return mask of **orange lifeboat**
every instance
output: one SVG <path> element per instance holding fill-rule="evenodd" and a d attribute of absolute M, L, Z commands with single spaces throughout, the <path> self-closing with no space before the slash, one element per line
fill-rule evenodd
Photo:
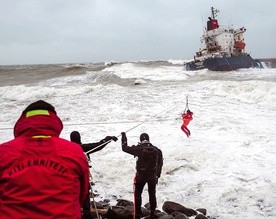
<path fill-rule="evenodd" d="M 236 41 L 234 45 L 234 48 L 239 49 L 244 49 L 246 44 L 244 42 L 240 41 Z"/>

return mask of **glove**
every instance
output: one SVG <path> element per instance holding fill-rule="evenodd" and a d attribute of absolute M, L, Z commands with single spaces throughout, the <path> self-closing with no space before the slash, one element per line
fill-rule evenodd
<path fill-rule="evenodd" d="M 118 139 L 116 136 L 111 136 L 112 140 L 116 142 Z"/>
<path fill-rule="evenodd" d="M 113 140 L 115 141 L 118 139 L 114 136 L 106 136 L 104 140 L 106 142 Z"/>
<path fill-rule="evenodd" d="M 125 132 L 122 132 L 121 135 L 122 136 L 121 139 L 122 143 L 127 142 L 127 138 Z"/>

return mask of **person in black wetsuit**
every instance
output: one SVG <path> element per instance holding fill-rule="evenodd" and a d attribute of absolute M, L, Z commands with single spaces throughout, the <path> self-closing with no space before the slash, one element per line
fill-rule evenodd
<path fill-rule="evenodd" d="M 119 139 L 115 136 L 106 136 L 105 138 L 98 142 L 92 143 L 87 143 L 83 144 L 81 141 L 81 137 L 79 132 L 77 131 L 73 131 L 72 133 L 71 131 L 70 137 L 71 141 L 76 143 L 80 145 L 85 153 L 91 150 L 93 150 L 87 154 L 88 159 L 90 160 L 90 156 L 88 156 L 92 153 L 99 151 L 104 148 L 107 144 L 111 142 L 111 140 L 116 141 Z"/>
<path fill-rule="evenodd" d="M 127 146 L 127 139 L 126 134 L 122 131 L 122 149 L 123 151 L 138 157 L 136 164 L 136 170 L 137 170 L 134 181 L 134 194 L 135 198 L 134 203 L 134 211 L 135 219 L 140 219 L 142 216 L 141 203 L 142 205 L 142 195 L 143 189 L 146 183 L 148 185 L 148 189 L 150 206 L 150 218 L 154 218 L 154 212 L 156 208 L 157 204 L 156 199 L 156 187 L 159 177 L 160 177 L 163 164 L 163 160 L 162 151 L 155 146 L 152 145 L 149 141 L 149 135 L 146 133 L 142 133 L 140 136 L 140 143 L 136 146 Z"/>
<path fill-rule="evenodd" d="M 77 131 L 73 131 L 72 133 L 71 131 L 70 138 L 71 142 L 74 142 L 80 145 L 85 153 L 91 150 L 93 150 L 85 155 L 87 155 L 88 162 L 89 160 L 90 162 L 90 156 L 88 156 L 92 153 L 99 151 L 104 148 L 107 144 L 111 142 L 111 140 L 116 141 L 119 139 L 115 136 L 106 136 L 105 138 L 98 142 L 92 143 L 87 143 L 83 144 L 81 141 L 81 137 L 79 132 Z M 88 194 L 86 199 L 83 205 L 83 212 L 82 219 L 91 219 L 93 218 L 91 214 L 90 207 L 90 195 Z"/>

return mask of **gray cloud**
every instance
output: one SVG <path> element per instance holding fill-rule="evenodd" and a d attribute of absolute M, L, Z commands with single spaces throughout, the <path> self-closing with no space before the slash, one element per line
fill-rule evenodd
<path fill-rule="evenodd" d="M 187 1 L 183 0 L 82 0 L 8 0 L 0 0 L 0 26 L 1 30 L 0 41 L 0 64 L 29 64 L 52 63 L 118 61 L 152 60 L 165 59 L 191 59 L 199 47 L 199 40 L 208 17 L 212 6 L 220 10 L 218 18 L 221 25 L 228 25 L 233 24 L 234 28 L 245 26 L 247 30 L 245 37 L 247 44 L 247 51 L 257 58 L 264 57 L 276 57 L 275 25 L 275 18 L 276 0 L 234 0 L 228 1 L 214 0 L 210 1 L 202 0 Z"/>

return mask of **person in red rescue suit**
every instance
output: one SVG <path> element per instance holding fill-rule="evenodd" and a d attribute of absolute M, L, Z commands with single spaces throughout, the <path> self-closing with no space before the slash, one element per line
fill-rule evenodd
<path fill-rule="evenodd" d="M 0 145 L 0 219 L 9 219 L 13 218 L 18 219 L 81 219 L 81 207 L 87 195 L 89 188 L 89 169 L 87 159 L 79 145 L 58 137 L 64 127 L 53 106 L 42 99 L 29 105 L 23 112 L 14 127 L 14 139 Z"/>
<path fill-rule="evenodd" d="M 193 112 L 192 112 L 189 110 L 187 110 L 187 112 L 182 114 L 183 123 L 181 127 L 182 131 L 187 135 L 188 138 L 191 134 L 190 130 L 187 127 L 190 122 L 193 118 Z"/>
<path fill-rule="evenodd" d="M 111 142 L 111 140 L 116 141 L 118 140 L 117 137 L 113 136 L 106 136 L 105 138 L 98 142 L 92 143 L 87 143 L 83 144 L 81 141 L 81 136 L 79 132 L 77 131 L 72 131 L 70 135 L 70 140 L 78 144 L 82 147 L 83 152 L 88 152 L 86 156 L 87 156 L 87 158 L 90 162 L 90 154 L 98 151 L 104 148 L 107 144 Z M 93 218 L 90 210 L 91 209 L 90 196 L 89 194 L 88 194 L 83 205 L 83 212 L 82 219 L 91 219 Z"/>
<path fill-rule="evenodd" d="M 156 197 L 156 186 L 158 182 L 158 178 L 160 177 L 162 169 L 163 163 L 163 158 L 162 151 L 155 146 L 150 143 L 149 139 L 149 135 L 146 133 L 142 133 L 140 136 L 140 143 L 136 146 L 127 146 L 127 139 L 126 134 L 123 132 L 121 133 L 122 137 L 122 150 L 130 154 L 138 157 L 136 164 L 136 170 L 137 170 L 134 181 L 134 218 L 139 219 L 143 216 L 141 207 L 142 201 L 142 195 L 143 189 L 146 183 L 148 186 L 149 199 L 150 207 L 150 217 L 151 219 L 155 218 L 155 210 L 157 206 Z"/>

